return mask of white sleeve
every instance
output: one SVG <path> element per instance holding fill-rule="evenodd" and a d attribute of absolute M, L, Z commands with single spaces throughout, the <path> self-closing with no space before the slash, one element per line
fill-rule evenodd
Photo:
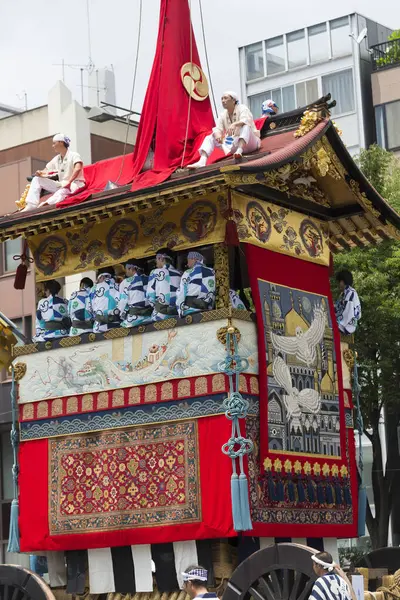
<path fill-rule="evenodd" d="M 80 155 L 76 152 L 74 152 L 73 155 L 72 161 L 74 166 L 78 163 L 82 163 L 83 165 L 83 161 Z"/>
<path fill-rule="evenodd" d="M 57 156 L 55 157 L 47 163 L 45 169 L 48 171 L 58 171 L 58 167 Z"/>
<path fill-rule="evenodd" d="M 240 109 L 238 121 L 243 123 L 249 126 L 249 127 L 253 127 L 254 121 L 253 116 L 249 109 L 246 105 L 240 105 Z"/>
<path fill-rule="evenodd" d="M 225 129 L 223 117 L 223 113 L 220 113 L 218 117 L 216 122 L 216 126 L 213 128 L 213 132 L 216 133 L 220 132 L 222 136 L 225 132 Z"/>

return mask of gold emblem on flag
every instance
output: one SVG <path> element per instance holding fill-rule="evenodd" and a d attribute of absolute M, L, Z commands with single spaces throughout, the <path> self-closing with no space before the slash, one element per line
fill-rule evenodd
<path fill-rule="evenodd" d="M 191 98 L 197 101 L 204 101 L 209 96 L 209 88 L 207 79 L 204 73 L 200 67 L 193 63 L 187 62 L 181 68 L 181 80 L 184 87 Z"/>

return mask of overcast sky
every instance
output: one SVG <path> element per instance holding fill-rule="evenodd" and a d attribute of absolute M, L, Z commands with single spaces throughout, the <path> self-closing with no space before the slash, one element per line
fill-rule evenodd
<path fill-rule="evenodd" d="M 46 103 L 48 91 L 57 79 L 61 79 L 61 67 L 54 65 L 63 59 L 69 64 L 87 64 L 89 55 L 86 10 L 86 0 L 0 0 L 0 102 L 23 108 L 23 100 L 17 97 L 26 89 L 29 109 Z M 391 28 L 400 28 L 400 0 L 336 0 L 332 2 L 321 2 L 317 0 L 282 0 L 275 2 L 263 0 L 202 0 L 207 48 L 209 55 L 212 85 L 218 97 L 224 89 L 239 89 L 238 47 L 295 29 L 354 12 L 358 12 Z M 113 64 L 116 73 L 117 103 L 123 106 L 129 105 L 138 28 L 139 0 L 90 0 L 92 57 L 97 68 Z M 157 32 L 160 0 L 143 0 L 142 39 L 139 54 L 137 86 L 133 106 L 137 111 L 141 108 L 154 53 Z M 191 0 L 195 31 L 204 69 L 205 65 L 199 17 L 199 0 Z M 66 68 L 65 82 L 79 100 L 79 70 Z"/>

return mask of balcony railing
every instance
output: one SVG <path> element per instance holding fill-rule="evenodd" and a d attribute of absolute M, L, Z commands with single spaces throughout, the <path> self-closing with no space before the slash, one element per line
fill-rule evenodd
<path fill-rule="evenodd" d="M 374 71 L 393 67 L 400 64 L 400 38 L 396 38 L 396 39 L 372 46 L 371 49 L 373 68 Z"/>

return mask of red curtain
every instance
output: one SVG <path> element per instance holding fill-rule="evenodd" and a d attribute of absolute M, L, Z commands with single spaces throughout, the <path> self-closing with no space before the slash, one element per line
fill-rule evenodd
<path fill-rule="evenodd" d="M 165 542 L 184 540 L 234 536 L 230 498 L 231 460 L 221 452 L 221 446 L 231 435 L 231 423 L 223 416 L 198 419 L 198 430 L 202 516 L 200 522 L 182 525 L 175 521 L 169 526 L 162 526 L 111 531 L 94 531 L 93 533 L 50 536 L 49 529 L 49 479 L 48 440 L 43 440 L 21 443 L 19 452 L 20 468 L 20 517 L 21 551 L 82 549 Z"/>

